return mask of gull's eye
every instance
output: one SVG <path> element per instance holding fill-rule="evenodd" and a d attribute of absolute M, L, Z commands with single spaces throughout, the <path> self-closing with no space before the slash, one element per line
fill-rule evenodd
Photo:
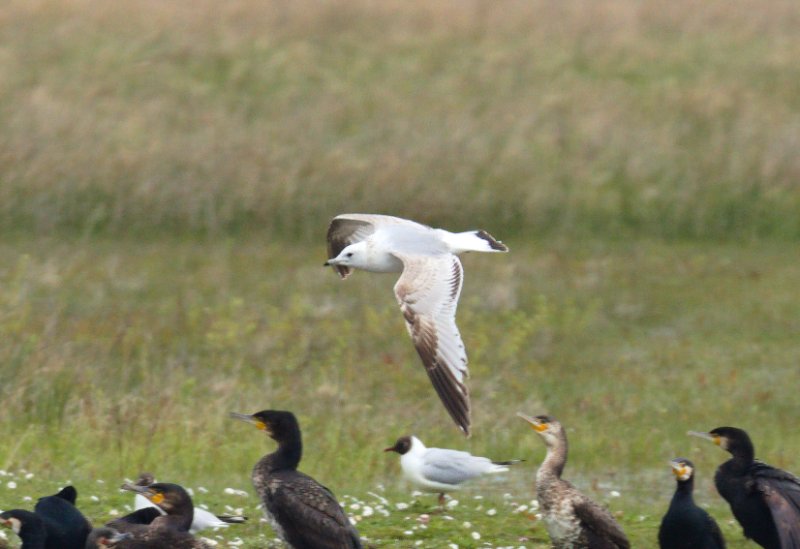
<path fill-rule="evenodd" d="M 352 252 L 348 252 L 346 257 L 352 257 L 353 255 L 353 253 Z"/>

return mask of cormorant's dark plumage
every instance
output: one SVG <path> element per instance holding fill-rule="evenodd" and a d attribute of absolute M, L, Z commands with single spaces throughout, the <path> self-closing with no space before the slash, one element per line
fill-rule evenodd
<path fill-rule="evenodd" d="M 677 486 L 668 510 L 662 520 L 658 535 L 660 549 L 725 549 L 725 543 L 718 525 L 714 519 L 704 510 L 696 505 L 693 499 L 694 471 L 694 464 L 686 458 L 676 458 L 671 463 L 677 482 Z"/>
<path fill-rule="evenodd" d="M 689 434 L 710 440 L 731 454 L 732 458 L 718 467 L 715 477 L 715 484 L 720 495 L 728 502 L 735 517 L 743 528 L 744 535 L 767 549 L 800 548 L 800 479 L 787 472 L 768 465 L 755 459 L 754 447 L 748 435 L 744 430 L 732 427 L 719 427 L 707 433 L 690 432 Z"/>
<path fill-rule="evenodd" d="M 167 516 L 161 516 L 153 521 L 150 526 L 135 533 L 127 532 L 123 534 L 108 526 L 102 529 L 95 529 L 89 536 L 85 549 L 104 549 L 108 548 L 119 549 L 211 549 L 208 544 L 186 532 L 177 531 L 165 520 Z"/>
<path fill-rule="evenodd" d="M 126 483 L 121 488 L 138 493 L 144 496 L 166 513 L 162 515 L 156 508 L 141 509 L 108 523 L 107 526 L 118 531 L 131 534 L 130 538 L 117 543 L 114 547 L 118 549 L 157 549 L 161 548 L 184 549 L 206 549 L 208 545 L 190 534 L 189 530 L 193 520 L 194 508 L 191 498 L 184 488 L 179 485 L 170 483 L 155 483 L 148 486 L 133 485 Z"/>
<path fill-rule="evenodd" d="M 44 522 L 41 517 L 29 511 L 19 509 L 15 509 L 4 512 L 0 515 L 0 524 L 11 529 L 15 532 L 22 542 L 21 549 L 47 549 L 46 545 L 47 533 Z"/>
<path fill-rule="evenodd" d="M 548 533 L 555 549 L 572 549 L 579 548 L 602 549 L 629 549 L 630 545 L 623 531 L 608 511 L 597 504 L 578 490 L 570 483 L 560 478 L 566 463 L 568 448 L 566 434 L 560 423 L 552 417 L 546 416 L 529 417 L 523 414 L 517 414 L 526 420 L 543 439 L 547 448 L 547 454 L 536 475 L 536 488 L 537 496 Z"/>
<path fill-rule="evenodd" d="M 350 523 L 347 516 L 331 492 L 312 478 L 296 470 L 302 456 L 302 442 L 300 429 L 294 414 L 286 411 L 265 410 L 252 415 L 232 414 L 236 418 L 252 423 L 265 432 L 278 443 L 278 449 L 257 462 L 253 469 L 251 477 L 255 489 L 263 501 L 265 513 L 276 533 L 293 549 L 358 549 L 362 547 L 358 533 Z"/>
<path fill-rule="evenodd" d="M 105 527 L 95 528 L 92 530 L 87 538 L 85 549 L 108 549 L 114 547 L 118 547 L 120 542 L 131 537 L 131 535 L 126 533 L 121 533 L 110 527 L 104 526 Z"/>
<path fill-rule="evenodd" d="M 73 486 L 69 486 L 54 495 L 43 497 L 38 500 L 33 512 L 18 509 L 9 511 L 0 516 L 3 525 L 10 527 L 19 535 L 25 549 L 83 549 L 87 537 L 92 528 L 88 521 L 73 504 L 76 500 L 77 493 Z"/>

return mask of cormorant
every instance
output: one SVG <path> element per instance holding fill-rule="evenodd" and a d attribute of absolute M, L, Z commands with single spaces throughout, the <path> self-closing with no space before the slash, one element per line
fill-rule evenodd
<path fill-rule="evenodd" d="M 251 476 L 253 486 L 263 502 L 266 517 L 279 537 L 292 549 L 358 549 L 362 547 L 358 533 L 337 501 L 332 492 L 307 475 L 296 470 L 302 456 L 301 430 L 293 413 L 287 411 L 265 410 L 251 415 L 232 413 L 231 417 L 251 423 L 275 440 L 279 444 L 276 451 L 261 458 L 253 468 Z"/>
<path fill-rule="evenodd" d="M 72 503 L 76 501 L 77 491 L 71 486 L 67 486 L 55 495 L 39 498 L 33 512 L 19 509 L 8 511 L 0 516 L 2 524 L 12 529 L 22 540 L 24 549 L 36 548 L 40 547 L 44 549 L 83 549 L 87 537 L 92 528 L 88 521 Z"/>
<path fill-rule="evenodd" d="M 247 517 L 236 515 L 222 514 L 224 515 L 216 515 L 204 509 L 195 506 L 193 519 L 189 532 L 195 534 L 205 529 L 212 528 L 226 528 L 231 524 L 237 524 L 244 523 L 247 519 Z M 143 509 L 152 508 L 158 509 L 159 508 L 143 495 L 136 493 L 134 506 L 136 511 Z M 149 486 L 155 483 L 154 476 L 150 473 L 145 472 L 140 474 L 135 484 L 139 486 Z M 153 515 L 146 523 L 150 523 L 157 515 Z M 160 510 L 159 514 L 164 514 Z M 147 517 L 152 516 L 148 514 Z"/>
<path fill-rule="evenodd" d="M 40 498 L 34 508 L 34 512 L 44 520 L 47 531 L 47 542 L 45 546 L 62 549 L 83 549 L 86 539 L 92 528 L 91 524 L 75 506 L 77 498 L 77 490 L 72 486 L 67 486 L 56 494 Z"/>
<path fill-rule="evenodd" d="M 677 482 L 677 486 L 668 510 L 662 520 L 658 535 L 660 549 L 725 549 L 726 545 L 716 521 L 703 509 L 697 506 L 693 500 L 694 474 L 694 464 L 686 458 L 675 458 L 670 463 Z"/>
<path fill-rule="evenodd" d="M 744 535 L 767 549 L 800 549 L 800 479 L 789 473 L 756 460 L 754 447 L 747 433 L 742 429 L 731 427 L 719 427 L 707 433 L 690 431 L 690 435 L 708 439 L 731 454 L 732 458 L 718 467 L 715 476 L 715 484 L 719 493 L 729 504 L 733 514 L 743 528 Z"/>
<path fill-rule="evenodd" d="M 552 417 L 543 415 L 532 417 L 518 413 L 545 442 L 547 449 L 546 456 L 536 475 L 536 493 L 548 533 L 555 549 L 629 549 L 630 545 L 626 536 L 609 511 L 597 504 L 561 477 L 567 458 L 568 447 L 566 434 L 561 424 Z"/>
<path fill-rule="evenodd" d="M 125 533 L 131 533 L 132 537 L 117 543 L 114 547 L 121 549 L 153 549 L 169 547 L 175 549 L 206 549 L 208 545 L 190 534 L 189 529 L 193 521 L 194 508 L 191 498 L 184 488 L 179 485 L 170 483 L 155 483 L 148 486 L 142 486 L 126 483 L 121 488 L 142 495 L 158 507 L 138 510 L 124 517 L 109 522 L 106 526 Z"/>
<path fill-rule="evenodd" d="M 406 478 L 417 487 L 428 492 L 439 493 L 439 504 L 444 505 L 444 494 L 459 489 L 464 482 L 483 475 L 509 471 L 507 466 L 517 463 L 522 460 L 495 462 L 485 457 L 473 456 L 467 452 L 449 449 L 427 448 L 416 436 L 403 436 L 397 440 L 393 447 L 385 448 L 385 452 L 393 451 L 400 454 L 401 467 Z"/>
<path fill-rule="evenodd" d="M 21 549 L 46 549 L 47 532 L 43 519 L 34 513 L 29 511 L 18 509 L 3 512 L 0 516 L 0 525 L 10 528 L 22 541 Z"/>

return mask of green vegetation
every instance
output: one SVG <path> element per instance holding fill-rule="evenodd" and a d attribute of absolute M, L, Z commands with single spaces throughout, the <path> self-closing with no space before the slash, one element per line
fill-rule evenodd
<path fill-rule="evenodd" d="M 8 240 L 0 248 L 0 362 L 2 366 L 0 470 L 31 470 L 51 487 L 69 478 L 85 491 L 113 499 L 113 485 L 144 470 L 219 494 L 226 487 L 249 491 L 249 471 L 255 460 L 275 446 L 258 431 L 226 417 L 229 411 L 253 412 L 270 406 L 297 412 L 307 440 L 303 468 L 338 492 L 366 500 L 383 483 L 392 502 L 411 502 L 399 478 L 398 457 L 380 452 L 400 435 L 414 431 L 430 445 L 462 448 L 501 459 L 526 458 L 501 484 L 489 483 L 456 497 L 466 503 L 453 510 L 453 533 L 461 547 L 478 546 L 460 524 L 465 520 L 498 546 L 532 534 L 530 520 L 503 507 L 502 493 L 510 493 L 518 503 L 533 499 L 533 473 L 544 447 L 514 412 L 549 412 L 569 426 L 572 449 L 568 476 L 619 512 L 640 547 L 647 547 L 674 487 L 666 460 L 682 454 L 699 467 L 699 500 L 710 503 L 718 519 L 731 517 L 710 484 L 714 468 L 726 457 L 719 449 L 686 436 L 685 431 L 731 424 L 750 429 L 761 457 L 778 466 L 800 472 L 800 441 L 793 435 L 797 404 L 798 262 L 789 244 L 763 244 L 747 247 L 647 242 L 509 242 L 513 252 L 506 256 L 465 256 L 467 277 L 458 318 L 471 358 L 475 435 L 465 441 L 436 399 L 408 338 L 391 292 L 394 277 L 357 273 L 345 282 L 320 265 L 325 255 L 323 246 L 297 247 L 255 239 L 229 241 L 97 239 L 87 241 L 43 238 Z M 360 526 L 366 537 L 403 540 L 408 525 L 398 513 L 386 518 L 376 514 Z M 483 494 L 499 513 L 491 518 L 465 504 L 476 494 Z M 224 501 L 257 515 L 255 498 L 232 497 Z M 0 478 L 0 508 L 21 504 L 15 492 L 4 491 Z M 94 518 L 104 518 L 110 506 L 97 504 Z M 427 495 L 420 501 L 429 512 L 436 498 Z M 107 482 L 102 491 L 93 484 L 97 477 Z M 256 523 L 248 532 L 269 531 Z"/>
<path fill-rule="evenodd" d="M 800 123 L 800 44 L 797 2 L 667 2 L 430 2 L 348 0 L 344 2 L 238 0 L 153 3 L 147 0 L 96 3 L 88 0 L 16 0 L 4 9 L 0 63 L 0 230 L 80 234 L 178 231 L 204 234 L 263 233 L 308 239 L 320 237 L 322 220 L 347 210 L 390 212 L 444 226 L 467 226 L 484 219 L 499 234 L 642 236 L 715 239 L 800 236 Z"/>
<path fill-rule="evenodd" d="M 800 189 L 800 9 L 795 1 L 692 2 L 388 1 L 172 1 L 11 0 L 0 16 L 0 508 L 23 507 L 69 480 L 78 485 L 81 506 L 98 523 L 129 501 L 115 486 L 144 469 L 194 488 L 198 500 L 215 509 L 229 505 L 259 517 L 249 481 L 250 467 L 275 444 L 226 414 L 273 407 L 294 410 L 305 432 L 304 469 L 344 497 L 351 515 L 384 506 L 359 522 L 359 530 L 378 547 L 425 547 L 546 546 L 546 535 L 530 509 L 534 473 L 544 446 L 514 413 L 553 413 L 569 428 L 572 451 L 567 476 L 616 512 L 637 547 L 651 547 L 674 486 L 666 460 L 683 454 L 698 465 L 698 497 L 720 521 L 733 549 L 747 546 L 710 480 L 726 454 L 684 434 L 727 424 L 749 429 L 763 460 L 800 473 L 798 381 Z M 391 293 L 394 277 L 358 274 L 344 282 L 322 267 L 327 220 L 344 211 L 386 212 L 452 229 L 485 228 L 512 247 L 508 256 L 469 255 L 458 320 L 471 359 L 474 436 L 465 441 L 447 417 L 420 366 Z M 503 479 L 473 486 L 446 515 L 435 514 L 434 496 L 411 497 L 399 477 L 397 458 L 380 450 L 410 431 L 430 445 L 463 448 L 489 457 L 528 459 Z M 273 537 L 267 526 L 256 521 L 219 535 L 264 548 Z"/>

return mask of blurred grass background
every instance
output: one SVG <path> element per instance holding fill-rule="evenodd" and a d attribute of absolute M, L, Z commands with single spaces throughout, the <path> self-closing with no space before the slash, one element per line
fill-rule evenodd
<path fill-rule="evenodd" d="M 47 481 L 121 479 L 151 468 L 164 480 L 249 489 L 248 469 L 274 445 L 226 414 L 275 407 L 297 412 L 308 444 L 302 467 L 339 493 L 363 493 L 379 483 L 401 495 L 397 460 L 379 451 L 412 430 L 430 445 L 460 447 L 497 458 L 527 457 L 505 484 L 480 486 L 489 499 L 508 491 L 532 498 L 533 471 L 543 454 L 543 446 L 513 413 L 553 413 L 567 425 L 573 445 L 567 475 L 601 500 L 614 488 L 623 495 L 612 502 L 638 547 L 650 546 L 674 485 L 665 460 L 683 454 L 699 465 L 699 498 L 726 522 L 731 516 L 709 483 L 724 454 L 684 435 L 728 423 L 751 430 L 759 455 L 774 465 L 800 472 L 800 443 L 792 437 L 798 415 L 800 176 L 800 9 L 795 2 L 643 2 L 431 1 L 130 1 L 46 0 L 6 2 L 0 12 L 0 272 L 0 470 L 29 469 Z M 454 230 L 483 227 L 512 246 L 509 256 L 469 255 L 458 320 L 470 357 L 475 434 L 468 442 L 460 436 L 430 389 L 390 291 L 395 277 L 358 274 L 344 283 L 325 268 L 324 232 L 331 216 L 347 211 L 388 212 Z M 511 543 L 531 527 L 522 517 L 499 524 L 495 535 Z M 0 509 L 19 505 L 18 494 L 0 487 Z M 461 547 L 480 546 L 466 535 Z"/>
<path fill-rule="evenodd" d="M 9 231 L 100 233 L 264 233 L 291 238 L 318 238 L 323 219 L 343 210 L 388 211 L 444 226 L 471 225 L 475 219 L 491 219 L 491 229 L 505 235 L 595 234 L 717 238 L 800 237 L 800 117 L 800 41 L 797 36 L 800 14 L 794 1 L 690 2 L 403 1 L 150 1 L 28 0 L 7 2 L 2 14 L 0 104 L 0 230 Z"/>

